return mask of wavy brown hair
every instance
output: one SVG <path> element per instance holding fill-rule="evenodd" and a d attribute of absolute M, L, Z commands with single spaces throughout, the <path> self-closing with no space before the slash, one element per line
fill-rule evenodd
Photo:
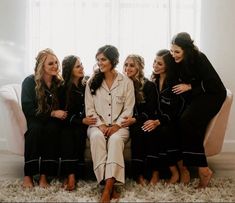
<path fill-rule="evenodd" d="M 131 54 L 130 56 L 129 54 L 125 60 L 124 65 L 126 62 L 126 60 L 131 59 L 133 60 L 135 67 L 137 70 L 137 74 L 133 77 L 135 78 L 131 78 L 133 81 L 135 92 L 135 96 L 137 103 L 142 103 L 140 102 L 144 101 L 144 96 L 143 89 L 145 81 L 144 72 L 144 68 L 145 64 L 144 59 L 142 56 L 135 54 Z M 125 69 L 124 71 L 126 72 Z"/>
<path fill-rule="evenodd" d="M 169 86 L 173 82 L 174 82 L 178 81 L 177 76 L 178 78 L 177 72 L 176 74 L 175 63 L 174 58 L 172 56 L 170 52 L 170 50 L 166 49 L 160 49 L 156 54 L 156 56 L 161 57 L 162 57 L 165 64 L 165 67 L 166 77 L 164 81 L 164 84 L 169 84 Z M 158 80 L 160 76 L 153 71 L 151 76 L 150 79 L 151 81 L 156 82 L 157 78 Z"/>
<path fill-rule="evenodd" d="M 66 88 L 67 89 L 66 94 L 66 105 L 65 109 L 68 110 L 68 108 L 71 104 L 73 99 L 72 96 L 73 77 L 73 71 L 76 61 L 80 59 L 78 56 L 74 55 L 69 55 L 65 57 L 64 58 L 62 62 L 62 76 L 64 80 L 64 85 Z M 81 77 L 79 80 L 79 84 L 77 85 L 81 85 L 85 86 L 86 84 L 86 79 L 85 77 Z"/>
<path fill-rule="evenodd" d="M 96 54 L 96 59 L 99 54 L 103 53 L 104 56 L 108 58 L 108 59 L 112 65 L 112 68 L 115 68 L 119 62 L 119 54 L 118 49 L 114 46 L 110 45 L 106 45 L 104 46 L 99 48 Z M 95 72 L 91 78 L 89 86 L 90 85 L 91 94 L 94 95 L 96 94 L 96 90 L 100 87 L 104 79 L 104 73 L 99 70 L 101 69 L 97 69 L 93 71 Z"/>
<path fill-rule="evenodd" d="M 44 72 L 44 64 L 48 55 L 52 55 L 56 57 L 58 62 L 58 69 L 59 67 L 59 61 L 57 57 L 51 49 L 47 48 L 48 49 L 41 50 L 38 54 L 36 58 L 36 62 L 34 71 L 35 73 L 35 82 L 36 84 L 35 89 L 38 107 L 37 108 L 37 114 L 43 113 L 47 113 L 58 108 L 59 104 L 57 94 L 58 87 L 60 86 L 62 82 L 62 78 L 59 73 L 55 76 L 53 76 L 51 85 L 50 92 L 53 96 L 52 97 L 52 103 L 50 106 L 48 103 L 46 95 L 46 85 L 43 78 Z"/>
<path fill-rule="evenodd" d="M 195 64 L 200 52 L 198 48 L 194 43 L 194 39 L 193 41 L 189 33 L 185 32 L 181 32 L 173 36 L 171 43 L 172 45 L 176 45 L 180 47 L 184 52 L 184 57 L 182 62 L 184 66 L 183 66 L 185 73 L 186 74 L 191 77 L 194 77 L 191 75 L 193 75 L 191 67 Z"/>

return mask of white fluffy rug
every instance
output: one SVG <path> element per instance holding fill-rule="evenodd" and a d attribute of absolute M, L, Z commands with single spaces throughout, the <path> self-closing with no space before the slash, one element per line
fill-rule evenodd
<path fill-rule="evenodd" d="M 235 181 L 228 178 L 215 178 L 211 180 L 210 187 L 203 189 L 195 189 L 198 183 L 198 179 L 194 179 L 188 186 L 184 186 L 181 184 L 167 185 L 162 182 L 153 187 L 151 186 L 142 187 L 138 185 L 131 180 L 127 179 L 125 186 L 119 186 L 119 190 L 121 193 L 120 202 L 235 202 Z M 21 189 L 22 180 L 18 179 L 16 180 L 0 180 L 0 202 L 98 202 L 101 194 L 101 189 L 95 181 L 79 181 L 76 190 L 72 192 L 68 192 L 62 189 L 59 181 L 52 182 L 50 187 L 46 189 L 43 189 L 36 186 L 32 189 Z"/>

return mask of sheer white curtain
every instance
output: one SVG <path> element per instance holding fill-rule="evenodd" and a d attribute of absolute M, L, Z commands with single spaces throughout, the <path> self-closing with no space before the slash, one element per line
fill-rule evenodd
<path fill-rule="evenodd" d="M 123 61 L 128 54 L 134 53 L 142 55 L 145 59 L 146 66 L 145 71 L 148 77 L 151 73 L 153 60 L 157 51 L 163 48 L 169 48 L 171 38 L 176 32 L 185 31 L 189 32 L 198 45 L 200 41 L 199 37 L 200 31 L 200 0 L 30 0 L 29 3 L 29 66 L 29 72 L 33 72 L 34 59 L 38 51 L 47 47 L 52 48 L 58 56 L 60 61 L 67 55 L 72 54 L 79 55 L 84 65 L 86 74 L 90 74 L 95 63 L 95 55 L 98 48 L 106 44 L 111 44 L 116 46 L 120 52 L 120 62 L 118 69 L 122 72 Z"/>

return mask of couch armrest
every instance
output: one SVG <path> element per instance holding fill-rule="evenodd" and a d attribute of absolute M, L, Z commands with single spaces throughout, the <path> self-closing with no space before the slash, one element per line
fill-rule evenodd
<path fill-rule="evenodd" d="M 20 89 L 21 89 L 19 84 L 13 84 L 11 85 L 6 85 L 1 87 L 0 90 L 0 99 L 1 117 L 0 122 L 1 136 L 6 139 L 7 146 L 6 149 L 14 153 L 21 155 L 23 155 L 24 151 L 24 134 L 26 130 L 26 120 L 21 108 L 20 101 Z"/>
<path fill-rule="evenodd" d="M 228 88 L 227 91 L 227 95 L 225 100 L 220 110 L 214 117 L 210 122 L 207 128 L 204 140 L 204 144 L 206 156 L 212 156 L 217 154 L 220 153 L 223 145 L 225 135 L 229 117 L 231 107 L 233 99 L 233 95 L 231 91 Z"/>

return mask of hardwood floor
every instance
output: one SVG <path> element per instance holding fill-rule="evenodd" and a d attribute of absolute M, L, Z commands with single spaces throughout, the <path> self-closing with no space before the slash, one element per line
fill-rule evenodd
<path fill-rule="evenodd" d="M 23 156 L 20 156 L 7 151 L 1 150 L 0 151 L 0 179 L 2 179 L 9 178 L 7 179 L 22 178 L 23 176 L 23 163 L 24 159 Z M 213 157 L 208 157 L 208 163 L 210 167 L 214 172 L 214 177 L 229 177 L 235 179 L 235 152 L 231 153 L 227 152 L 223 152 L 218 155 L 212 156 Z"/>

